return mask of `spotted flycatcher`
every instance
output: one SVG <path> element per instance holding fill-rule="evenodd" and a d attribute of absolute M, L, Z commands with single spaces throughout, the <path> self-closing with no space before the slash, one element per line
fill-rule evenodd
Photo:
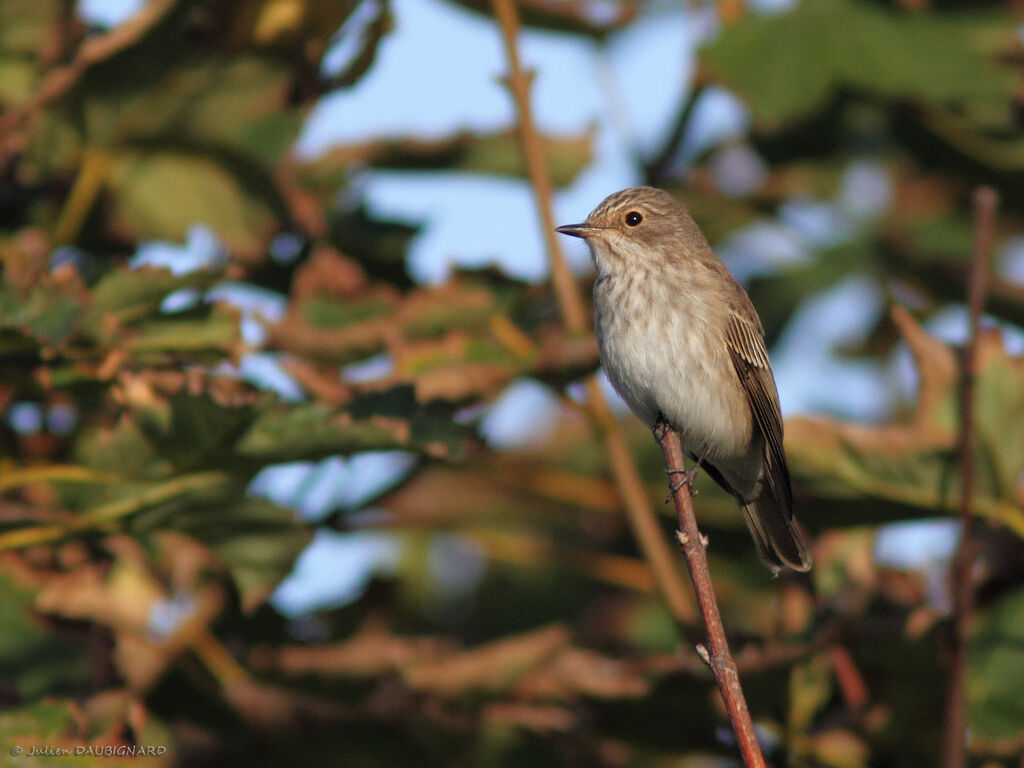
<path fill-rule="evenodd" d="M 717 257 L 685 208 L 664 190 L 640 186 L 612 194 L 594 209 L 583 224 L 558 227 L 559 232 L 586 240 L 598 274 L 594 286 L 595 326 L 602 364 L 613 386 L 642 421 L 652 428 L 664 421 L 679 432 L 685 452 L 739 503 L 762 561 L 775 573 L 784 567 L 807 572 L 813 560 L 793 517 L 790 479 L 784 451 L 782 417 L 761 323 L 746 292 Z"/>

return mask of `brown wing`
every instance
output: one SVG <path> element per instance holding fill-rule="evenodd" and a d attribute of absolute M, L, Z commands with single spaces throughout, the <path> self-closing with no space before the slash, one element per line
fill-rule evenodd
<path fill-rule="evenodd" d="M 730 351 L 734 367 L 744 387 L 756 423 L 765 439 L 765 473 L 773 495 L 788 513 L 791 509 L 792 502 L 789 473 L 783 448 L 783 429 L 777 393 L 770 366 L 770 362 L 760 326 L 745 319 L 734 313 L 727 328 L 726 341 Z"/>
<path fill-rule="evenodd" d="M 763 456 L 762 486 L 756 498 L 740 500 L 744 516 L 753 536 L 761 560 L 775 573 L 783 567 L 805 572 L 813 566 L 809 549 L 792 515 L 792 496 L 789 473 L 783 449 L 783 430 L 777 393 L 761 328 L 751 306 L 749 314 L 753 315 L 753 321 L 734 315 L 727 329 L 726 339 L 734 367 L 746 393 L 755 422 L 765 441 Z"/>

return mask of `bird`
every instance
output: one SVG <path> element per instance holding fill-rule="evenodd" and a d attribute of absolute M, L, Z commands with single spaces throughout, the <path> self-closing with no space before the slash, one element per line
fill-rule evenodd
<path fill-rule="evenodd" d="M 556 227 L 557 232 L 585 240 L 597 272 L 593 288 L 595 329 L 602 366 L 613 387 L 639 419 L 653 429 L 664 423 L 678 431 L 685 453 L 704 471 L 736 500 L 752 535 L 760 560 L 775 574 L 784 569 L 806 572 L 813 566 L 810 551 L 794 517 L 790 476 L 783 447 L 783 425 L 778 394 L 759 316 L 745 290 L 717 256 L 685 207 L 666 191 L 651 187 L 633 187 L 609 195 L 579 224 Z"/>

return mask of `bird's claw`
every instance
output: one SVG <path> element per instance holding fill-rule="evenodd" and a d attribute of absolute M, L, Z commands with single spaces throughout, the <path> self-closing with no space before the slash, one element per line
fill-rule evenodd
<path fill-rule="evenodd" d="M 660 416 L 652 428 L 652 431 L 656 440 L 660 443 L 665 437 L 670 427 L 667 421 Z"/>
<path fill-rule="evenodd" d="M 670 477 L 674 475 L 680 475 L 680 479 L 670 482 L 670 490 L 664 502 L 668 503 L 672 498 L 674 494 L 684 486 L 688 486 L 689 492 L 691 497 L 697 496 L 697 491 L 693 486 L 693 484 L 698 472 L 698 467 L 694 466 L 689 469 L 666 469 L 665 471 Z"/>

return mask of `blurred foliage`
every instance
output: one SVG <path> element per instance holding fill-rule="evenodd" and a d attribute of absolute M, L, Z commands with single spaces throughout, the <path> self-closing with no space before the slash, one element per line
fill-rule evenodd
<path fill-rule="evenodd" d="M 784 13 L 744 17 L 704 50 L 704 62 L 749 107 L 756 122 L 771 130 L 802 119 L 821 109 L 829 99 L 848 92 L 852 98 L 876 100 L 912 99 L 923 109 L 965 104 L 990 106 L 1004 104 L 1013 82 L 1011 70 L 996 65 L 997 46 L 1008 42 L 999 35 L 1012 20 L 1008 12 L 986 14 L 901 14 L 879 5 L 848 0 L 805 0 Z M 783 36 L 801 40 L 805 45 L 777 45 Z"/>
<path fill-rule="evenodd" d="M 562 396 L 597 367 L 596 343 L 563 330 L 551 290 L 489 270 L 460 272 L 439 286 L 417 286 L 404 265 L 407 247 L 422 223 L 381 220 L 358 199 L 361 168 L 522 177 L 515 126 L 489 134 L 382 136 L 301 159 L 292 151 L 305 117 L 320 97 L 351 86 L 372 68 L 395 11 L 387 0 L 151 0 L 117 29 L 86 29 L 66 1 L 0 0 L 0 746 L 12 765 L 462 765 L 733 766 L 712 678 L 681 639 L 628 532 L 601 444 L 568 396 L 546 440 L 498 451 L 480 435 L 482 408 L 525 377 Z M 732 503 L 700 477 L 698 505 L 727 628 L 772 765 L 847 767 L 936 764 L 941 735 L 948 600 L 941 559 L 924 569 L 892 569 L 872 557 L 878 524 L 946 515 L 956 506 L 959 352 L 924 332 L 921 322 L 963 301 L 971 234 L 969 191 L 982 182 L 1002 192 L 1001 243 L 1024 229 L 1023 51 L 1012 5 L 806 0 L 775 14 L 721 10 L 732 22 L 700 50 L 699 87 L 663 86 L 681 104 L 679 130 L 640 172 L 679 195 L 716 243 L 754 221 L 785 221 L 795 202 L 826 205 L 843 223 L 804 260 L 756 272 L 748 286 L 773 342 L 811 298 L 857 275 L 897 307 L 843 354 L 886 363 L 910 352 L 920 391 L 882 424 L 851 423 L 827 416 L 790 419 L 786 436 L 801 518 L 816 541 L 812 582 L 766 577 Z M 984 563 L 968 683 L 972 757 L 981 765 L 1019 765 L 1024 751 L 1024 622 L 1024 362 L 993 328 L 982 335 L 977 410 L 975 508 L 984 525 Z M 312 536 L 381 534 L 400 544 L 399 562 L 342 605 L 290 620 L 268 600 Z M 253 480 L 271 465 L 400 450 L 410 468 L 388 487 L 310 523 L 276 492 L 255 494 Z M 598 47 L 658 4 L 523 1 L 524 22 L 553 34 L 587 35 Z M 748 135 L 680 159 L 694 105 L 712 83 L 731 89 L 753 117 Z M 223 249 L 200 270 L 139 267 L 133 256 L 144 243 L 183 239 L 202 223 Z M 568 185 L 591 163 L 596 128 L 577 136 L 543 136 L 555 185 Z M 655 503 L 665 494 L 659 454 L 647 431 L 629 418 L 629 438 Z M 1007 325 L 1024 325 L 1024 286 L 996 274 L 988 310 Z M 761 158 L 764 177 L 740 193 L 723 178 L 723 158 L 740 148 Z M 225 297 L 240 286 L 280 300 L 282 316 L 260 320 Z M 259 386 L 245 364 L 261 354 L 289 376 L 294 392 Z M 851 187 L 851 170 L 868 167 L 885 179 L 885 189 Z M 351 55 L 333 75 L 320 64 L 334 41 Z M 462 0 L 457 4 L 489 18 L 490 3 Z"/>

